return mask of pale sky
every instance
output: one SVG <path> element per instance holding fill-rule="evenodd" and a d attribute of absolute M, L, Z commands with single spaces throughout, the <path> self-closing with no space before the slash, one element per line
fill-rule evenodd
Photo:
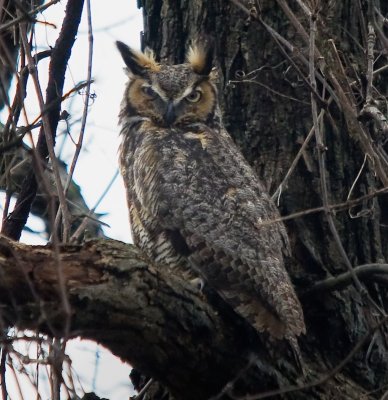
<path fill-rule="evenodd" d="M 83 195 L 89 207 L 93 207 L 113 177 L 118 168 L 117 151 L 119 143 L 119 128 L 117 124 L 117 116 L 126 79 L 123 69 L 124 65 L 114 44 L 115 40 L 120 40 L 135 48 L 140 48 L 140 32 L 142 28 L 141 11 L 136 8 L 136 2 L 132 0 L 115 0 L 111 2 L 99 1 L 91 1 L 94 45 L 93 77 L 95 81 L 90 91 L 96 95 L 94 102 L 90 107 L 83 148 L 73 179 L 81 186 Z M 107 397 L 112 400 L 127 399 L 132 394 L 129 377 L 130 367 L 123 364 L 108 352 L 92 343 L 75 340 L 68 343 L 67 352 L 71 357 L 73 368 L 79 376 L 85 391 L 95 390 L 100 397 Z M 120 175 L 115 181 L 109 192 L 96 210 L 97 213 L 106 213 L 102 220 L 111 226 L 104 229 L 107 236 L 127 242 L 131 241 L 125 195 Z M 81 81 L 86 80 L 87 72 L 88 46 L 86 11 L 85 5 L 82 24 L 70 61 L 65 92 Z M 37 47 L 42 50 L 54 45 L 60 29 L 66 4 L 64 0 L 50 8 L 37 18 L 57 25 L 57 30 L 48 25 L 36 24 Z M 82 116 L 83 100 L 82 95 L 76 95 L 62 107 L 70 113 L 73 121 L 78 119 Z M 34 91 L 31 86 L 28 90 L 30 96 L 27 103 L 29 119 L 33 120 L 40 113 L 33 95 Z M 67 139 L 66 146 L 61 150 L 62 158 L 70 164 L 75 146 Z M 45 92 L 47 72 L 47 64 L 39 63 L 39 75 L 42 88 Z M 30 235 L 23 235 L 22 241 L 32 243 L 44 243 L 44 240 Z M 34 391 L 27 385 L 23 387 L 25 399 L 32 398 Z M 77 141 L 79 124 L 71 128 L 71 136 Z M 32 217 L 29 221 L 30 226 L 39 229 L 39 225 Z M 57 142 L 57 153 L 62 142 L 63 136 L 59 135 Z M 60 122 L 59 130 L 66 128 L 64 122 Z M 9 376 L 8 388 L 12 388 L 12 380 Z M 19 399 L 16 390 L 11 398 Z M 37 138 L 38 130 L 35 130 L 33 137 Z M 93 380 L 98 387 L 93 388 Z M 4 120 L 4 111 L 0 118 Z"/>

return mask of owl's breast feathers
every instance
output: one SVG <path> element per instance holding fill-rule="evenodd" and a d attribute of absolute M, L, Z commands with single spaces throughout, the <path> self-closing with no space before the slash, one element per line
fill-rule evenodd
<path fill-rule="evenodd" d="M 132 154 L 125 147 L 125 138 L 121 152 L 121 161 L 127 174 L 133 203 L 150 219 L 164 232 L 176 232 L 189 250 L 188 258 L 193 268 L 230 303 L 236 311 L 250 322 L 259 331 L 267 330 L 274 337 L 291 339 L 305 332 L 303 312 L 284 265 L 283 253 L 289 252 L 288 238 L 283 224 L 278 222 L 267 223 L 279 217 L 278 210 L 225 130 L 212 130 L 203 125 L 193 125 L 190 130 L 156 128 L 143 122 L 131 140 L 137 140 L 137 145 Z"/>

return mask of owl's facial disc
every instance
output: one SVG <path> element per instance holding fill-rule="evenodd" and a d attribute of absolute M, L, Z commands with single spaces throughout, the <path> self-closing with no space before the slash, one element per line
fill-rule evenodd
<path fill-rule="evenodd" d="M 147 50 L 143 53 L 134 50 L 121 42 L 116 42 L 118 49 L 126 65 L 130 81 L 127 87 L 127 105 L 126 109 L 129 114 L 143 117 L 152 121 L 158 126 L 184 126 L 194 123 L 204 123 L 213 119 L 217 106 L 217 90 L 214 84 L 214 76 L 211 72 L 212 68 L 213 52 L 212 46 L 202 47 L 195 46 L 190 49 L 187 55 L 187 62 L 183 64 L 173 65 L 158 64 L 152 51 Z"/>
<path fill-rule="evenodd" d="M 185 78 L 184 85 L 180 82 L 178 78 L 182 79 L 178 73 L 174 73 L 169 78 L 162 81 L 159 73 L 150 73 L 142 77 L 133 77 L 127 89 L 127 97 L 129 101 L 129 106 L 128 111 L 133 114 L 140 115 L 153 121 L 155 125 L 164 127 L 185 126 L 194 123 L 203 123 L 213 116 L 216 104 L 216 89 L 209 79 L 205 77 L 199 77 L 193 73 L 186 73 Z"/>

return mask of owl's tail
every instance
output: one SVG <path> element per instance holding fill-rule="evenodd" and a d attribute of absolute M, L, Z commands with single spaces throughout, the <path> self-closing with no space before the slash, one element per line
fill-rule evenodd
<path fill-rule="evenodd" d="M 263 332 L 267 331 L 271 337 L 278 339 L 282 339 L 286 337 L 287 331 L 285 323 L 279 319 L 277 315 L 271 310 L 261 301 L 257 297 L 254 293 L 244 293 L 239 291 L 229 290 L 223 290 L 221 293 L 225 300 L 233 307 L 234 311 L 245 319 L 259 332 Z"/>
<path fill-rule="evenodd" d="M 305 375 L 306 369 L 296 336 L 294 331 L 301 333 L 304 331 L 304 325 L 302 328 L 297 322 L 297 326 L 291 328 L 283 321 L 276 314 L 270 307 L 253 294 L 247 294 L 230 290 L 225 292 L 225 290 L 221 292 L 225 299 L 233 308 L 236 312 L 250 323 L 259 333 L 266 332 L 273 338 L 278 340 L 285 339 L 287 340 L 291 348 L 297 368 Z"/>
<path fill-rule="evenodd" d="M 306 374 L 306 366 L 303 359 L 297 339 L 295 336 L 290 336 L 286 335 L 286 339 L 287 339 L 289 343 L 294 357 L 295 363 L 300 371 L 303 375 L 305 378 Z"/>

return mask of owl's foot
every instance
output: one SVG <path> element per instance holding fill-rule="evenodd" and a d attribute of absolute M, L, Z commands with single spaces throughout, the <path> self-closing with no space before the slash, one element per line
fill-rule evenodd
<path fill-rule="evenodd" d="M 202 293 L 203 289 L 205 285 L 205 281 L 201 278 L 198 277 L 190 280 L 190 284 L 200 293 Z"/>

